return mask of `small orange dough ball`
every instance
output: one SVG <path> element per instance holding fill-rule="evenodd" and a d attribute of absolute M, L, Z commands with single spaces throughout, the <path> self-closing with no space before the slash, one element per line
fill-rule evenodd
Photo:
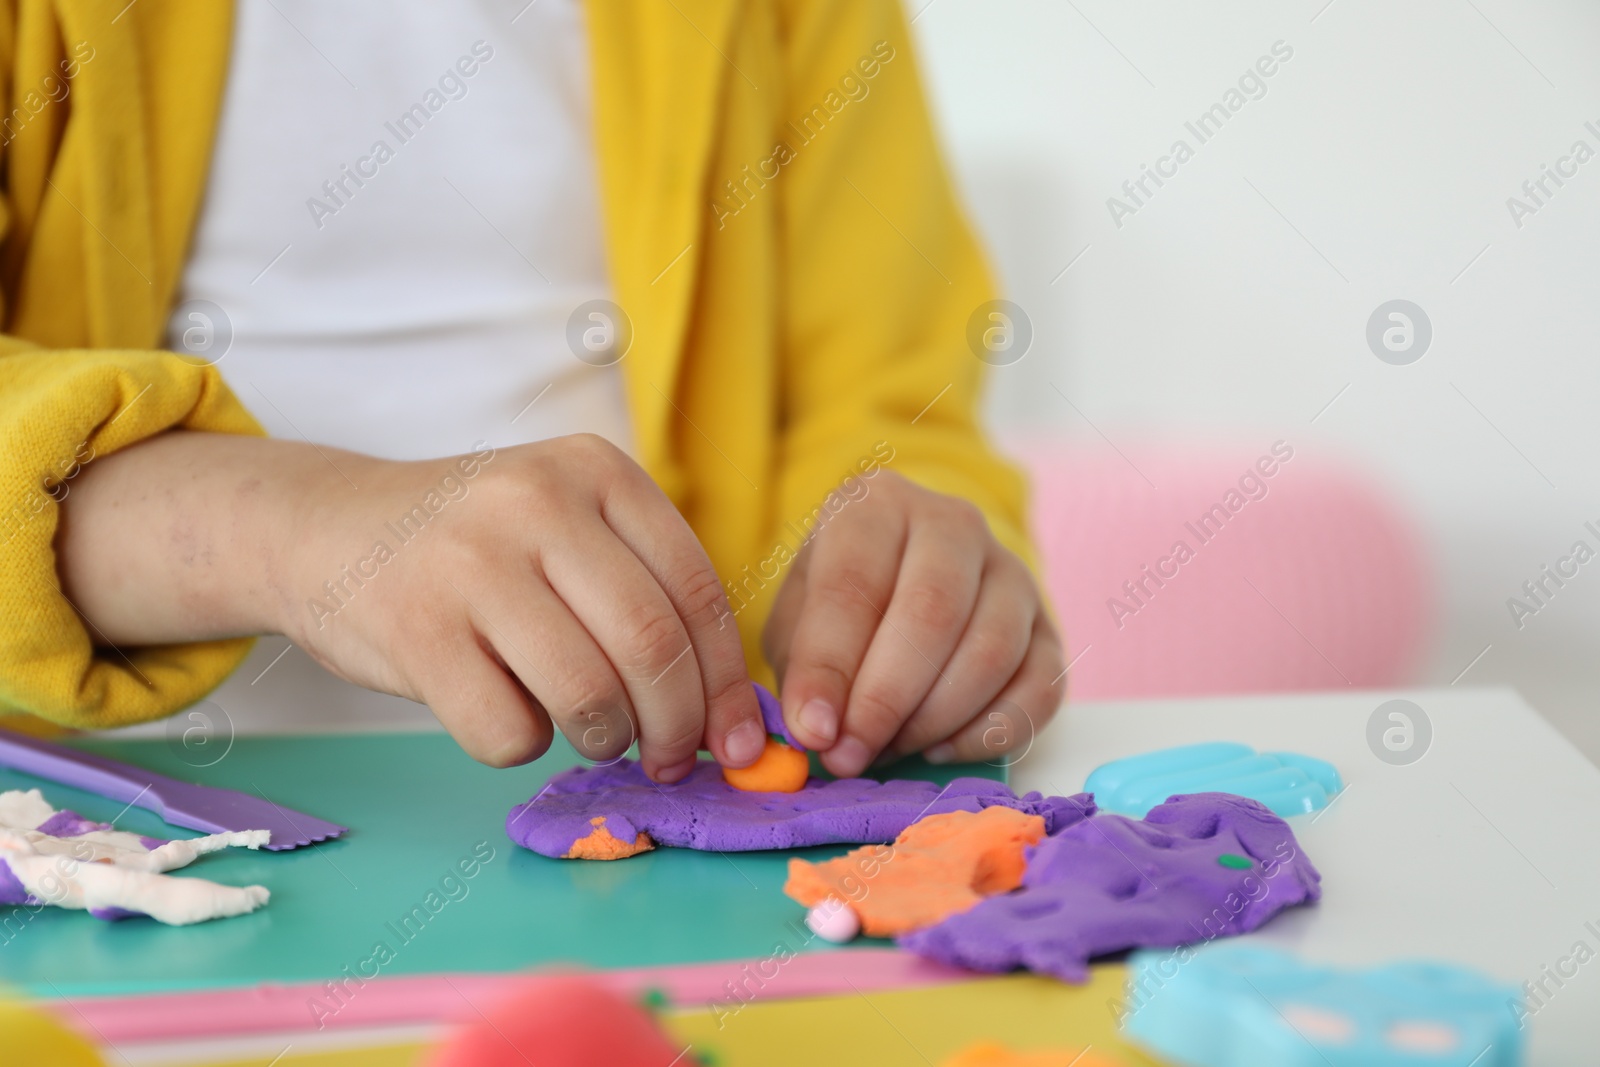
<path fill-rule="evenodd" d="M 794 793 L 803 788 L 809 775 L 809 760 L 806 754 L 782 742 L 769 738 L 762 754 L 755 763 L 741 769 L 723 767 L 724 780 L 736 789 L 749 792 L 769 792 Z"/>

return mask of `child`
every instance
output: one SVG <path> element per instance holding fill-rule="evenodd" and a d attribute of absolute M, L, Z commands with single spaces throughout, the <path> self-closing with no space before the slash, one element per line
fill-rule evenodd
<path fill-rule="evenodd" d="M 1064 693 L 1061 645 L 1027 566 L 1021 480 L 989 450 L 974 422 L 980 363 L 966 337 L 993 291 L 936 153 L 899 0 L 568 0 L 339 5 L 292 0 L 47 6 L 7 27 L 5 354 L 0 360 L 1 679 L 4 709 L 90 729 L 166 716 L 204 696 L 242 660 L 254 634 L 284 633 L 337 677 L 426 703 L 470 755 L 498 767 L 537 759 L 559 729 L 589 758 L 611 758 L 637 739 L 645 770 L 664 783 L 685 775 L 702 747 L 731 768 L 752 763 L 765 739 L 748 679 L 775 672 L 790 729 L 839 776 L 912 751 L 936 761 L 993 758 L 1049 720 Z M 994 729 L 998 709 L 1018 709 L 1030 722 Z"/>

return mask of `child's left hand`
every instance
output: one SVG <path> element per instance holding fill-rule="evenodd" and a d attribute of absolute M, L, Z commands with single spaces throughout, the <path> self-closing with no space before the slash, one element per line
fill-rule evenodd
<path fill-rule="evenodd" d="M 778 675 L 786 722 L 805 745 L 823 752 L 822 762 L 835 776 L 856 776 L 874 762 L 923 750 L 931 762 L 992 759 L 1027 741 L 1055 714 L 1063 695 L 1064 658 L 1061 643 L 1028 567 L 995 539 L 978 509 L 966 501 L 925 489 L 888 470 L 878 473 L 868 494 L 834 514 L 799 554 L 780 591 L 763 635 L 764 652 Z"/>

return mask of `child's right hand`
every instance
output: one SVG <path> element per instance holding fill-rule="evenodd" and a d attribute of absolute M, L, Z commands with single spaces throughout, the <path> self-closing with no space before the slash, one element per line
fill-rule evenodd
<path fill-rule="evenodd" d="M 155 438 L 89 464 L 70 487 L 58 553 L 64 587 L 106 642 L 137 645 L 202 640 L 253 632 L 284 632 L 328 669 L 351 682 L 427 703 L 468 754 L 497 767 L 526 762 L 545 752 L 556 726 L 589 759 L 613 759 L 637 738 L 645 770 L 662 782 L 683 777 L 703 744 L 725 765 L 744 766 L 759 756 L 766 738 L 720 581 L 686 522 L 641 467 L 600 437 L 577 435 L 444 460 L 395 462 L 294 442 L 179 432 Z"/>

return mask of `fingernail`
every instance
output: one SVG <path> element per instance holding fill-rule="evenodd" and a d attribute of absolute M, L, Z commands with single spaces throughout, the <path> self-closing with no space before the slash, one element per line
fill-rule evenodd
<path fill-rule="evenodd" d="M 946 764 L 954 761 L 956 753 L 953 745 L 946 743 L 941 743 L 926 750 L 923 757 L 928 763 L 938 765 Z"/>
<path fill-rule="evenodd" d="M 866 745 L 855 737 L 846 736 L 829 750 L 827 763 L 832 767 L 839 768 L 834 772 L 841 777 L 853 777 L 858 775 L 869 765 L 872 754 Z"/>
<path fill-rule="evenodd" d="M 752 720 L 747 720 L 728 732 L 724 739 L 724 748 L 727 759 L 733 764 L 746 765 L 757 759 L 765 747 L 766 737 L 762 727 Z"/>
<path fill-rule="evenodd" d="M 677 764 L 667 767 L 658 769 L 654 776 L 657 781 L 666 784 L 670 784 L 683 778 L 693 770 L 698 758 L 694 755 Z"/>
<path fill-rule="evenodd" d="M 831 704 L 819 699 L 813 699 L 806 702 L 801 708 L 798 714 L 799 725 L 812 734 L 831 743 L 837 736 L 839 719 L 838 714 Z"/>

